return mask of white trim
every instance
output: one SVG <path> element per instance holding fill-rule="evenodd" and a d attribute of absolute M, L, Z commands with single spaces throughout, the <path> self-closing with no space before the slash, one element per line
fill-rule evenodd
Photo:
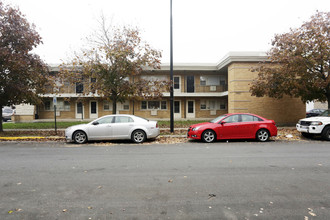
<path fill-rule="evenodd" d="M 195 100 L 187 100 L 186 103 L 186 118 L 195 118 L 196 109 L 195 106 Z M 193 113 L 188 113 L 188 108 L 189 110 L 188 106 L 188 102 L 193 102 Z"/>
<path fill-rule="evenodd" d="M 174 110 L 175 105 L 173 103 L 173 107 L 174 117 L 176 119 L 181 119 L 182 118 L 181 111 L 181 102 L 182 104 L 181 100 L 174 100 L 174 102 L 179 102 L 179 113 L 175 113 Z"/>
<path fill-rule="evenodd" d="M 84 106 L 83 102 L 76 102 L 75 105 L 75 118 L 78 119 L 83 119 L 81 118 L 85 119 L 86 117 L 85 118 Z M 77 104 L 78 106 L 78 103 L 82 103 L 82 112 L 83 116 L 82 117 L 81 113 L 77 113 L 78 108 Z"/>
<path fill-rule="evenodd" d="M 90 119 L 94 119 L 98 118 L 98 101 L 94 100 L 90 100 L 89 105 L 89 117 Z M 96 102 L 96 115 L 95 113 L 93 114 L 91 113 L 91 109 L 92 105 L 91 104 L 92 102 Z"/>

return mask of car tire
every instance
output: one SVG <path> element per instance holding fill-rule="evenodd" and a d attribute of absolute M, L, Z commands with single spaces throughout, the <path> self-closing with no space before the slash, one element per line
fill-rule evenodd
<path fill-rule="evenodd" d="M 304 137 L 309 139 L 314 137 L 314 134 L 306 133 L 307 132 L 303 132 L 300 134 Z"/>
<path fill-rule="evenodd" d="M 328 141 L 330 141 L 330 126 L 328 126 L 324 128 L 322 132 L 322 138 Z"/>
<path fill-rule="evenodd" d="M 81 131 L 76 131 L 75 133 L 74 131 L 73 138 L 74 142 L 78 144 L 82 144 L 86 143 L 88 139 L 87 140 L 87 136 L 85 132 Z"/>
<path fill-rule="evenodd" d="M 207 130 L 202 133 L 202 137 L 201 137 L 204 142 L 209 143 L 214 142 L 216 139 L 216 135 L 214 131 L 212 130 Z"/>
<path fill-rule="evenodd" d="M 261 129 L 257 131 L 256 135 L 256 139 L 261 142 L 265 142 L 269 140 L 270 136 L 269 131 L 265 129 Z"/>
<path fill-rule="evenodd" d="M 142 143 L 146 140 L 147 136 L 146 138 L 146 133 L 142 130 L 137 130 L 133 131 L 133 132 L 131 136 L 131 140 L 136 143 Z"/>

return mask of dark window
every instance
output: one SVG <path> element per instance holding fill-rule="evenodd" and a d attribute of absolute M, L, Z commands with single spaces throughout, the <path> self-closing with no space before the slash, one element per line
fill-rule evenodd
<path fill-rule="evenodd" d="M 50 110 L 51 106 L 51 102 L 50 101 L 46 101 L 45 104 L 45 110 Z"/>
<path fill-rule="evenodd" d="M 180 89 L 180 77 L 174 77 L 174 89 Z"/>
<path fill-rule="evenodd" d="M 96 114 L 97 112 L 97 103 L 95 102 L 91 102 L 91 114 Z"/>
<path fill-rule="evenodd" d="M 187 92 L 189 93 L 193 93 L 194 91 L 194 76 L 187 76 Z"/>
<path fill-rule="evenodd" d="M 161 101 L 161 109 L 166 110 L 167 109 L 167 105 L 166 101 Z"/>
<path fill-rule="evenodd" d="M 83 110 L 82 112 L 83 106 L 81 102 L 80 102 L 78 103 L 77 104 L 77 113 L 80 114 L 83 112 Z"/>
<path fill-rule="evenodd" d="M 159 109 L 160 107 L 160 102 L 158 101 L 148 101 L 148 109 Z"/>
<path fill-rule="evenodd" d="M 146 101 L 142 101 L 141 104 L 141 109 L 145 110 L 146 108 L 147 110 L 147 102 Z"/>
<path fill-rule="evenodd" d="M 188 113 L 194 113 L 194 101 L 188 101 Z"/>
<path fill-rule="evenodd" d="M 83 93 L 84 88 L 83 83 L 77 82 L 76 85 L 76 93 Z"/>
<path fill-rule="evenodd" d="M 180 113 L 180 102 L 178 101 L 174 101 L 174 113 Z"/>

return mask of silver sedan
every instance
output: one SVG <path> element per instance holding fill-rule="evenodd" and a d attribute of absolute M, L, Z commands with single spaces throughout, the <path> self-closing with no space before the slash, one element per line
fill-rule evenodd
<path fill-rule="evenodd" d="M 157 121 L 150 121 L 146 119 L 136 116 L 132 115 L 108 115 L 97 119 L 87 124 L 76 125 L 70 127 L 65 130 L 65 136 L 67 141 L 73 141 L 76 143 L 81 144 L 85 143 L 90 140 L 107 140 L 130 139 L 136 143 L 141 143 L 148 139 L 156 138 L 159 134 L 160 130 L 158 126 Z"/>

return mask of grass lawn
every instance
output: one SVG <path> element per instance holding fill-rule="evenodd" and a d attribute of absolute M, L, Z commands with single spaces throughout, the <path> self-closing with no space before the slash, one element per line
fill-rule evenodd
<path fill-rule="evenodd" d="M 28 122 L 26 123 L 3 123 L 3 129 L 51 129 L 55 128 L 55 123 L 53 122 Z M 205 122 L 206 121 L 194 120 L 189 120 L 187 121 L 175 121 L 174 123 L 174 127 L 177 128 L 188 128 L 190 125 L 198 123 Z M 87 123 L 89 122 L 86 122 L 77 121 L 75 122 L 57 122 L 57 128 L 60 129 L 64 129 L 70 126 Z M 170 126 L 170 121 L 158 121 L 158 124 L 160 128 L 169 128 Z"/>

